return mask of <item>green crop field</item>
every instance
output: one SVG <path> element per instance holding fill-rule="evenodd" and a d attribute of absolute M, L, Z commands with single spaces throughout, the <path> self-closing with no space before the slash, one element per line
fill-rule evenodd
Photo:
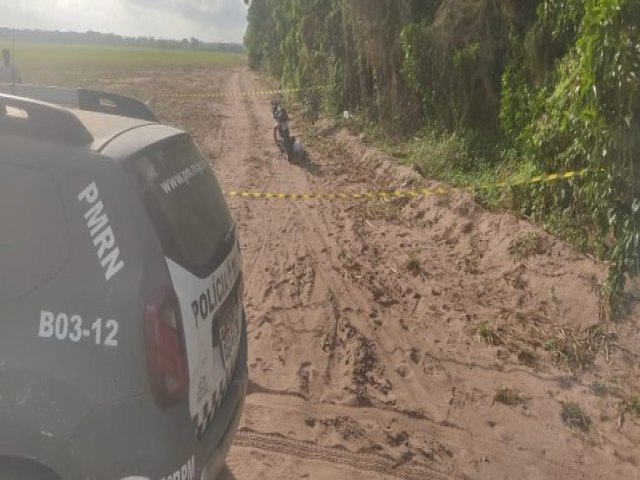
<path fill-rule="evenodd" d="M 169 50 L 152 48 L 121 46 L 73 45 L 22 43 L 15 43 L 15 61 L 23 69 L 29 69 L 46 67 L 53 68 L 75 67 L 116 68 L 147 68 L 170 67 L 205 66 L 233 66 L 240 65 L 246 62 L 246 56 L 239 54 L 231 54 L 189 50 Z M 10 44 L 3 44 L 2 48 L 11 48 Z"/>
<path fill-rule="evenodd" d="M 21 70 L 25 83 L 48 83 L 63 86 L 91 86 L 102 80 L 138 75 L 145 71 L 179 68 L 228 68 L 246 64 L 246 56 L 241 54 L 231 54 L 202 51 L 120 46 L 48 44 L 16 42 L 14 46 L 7 42 L 0 42 L 0 48 L 8 48 L 14 51 L 14 60 Z"/>

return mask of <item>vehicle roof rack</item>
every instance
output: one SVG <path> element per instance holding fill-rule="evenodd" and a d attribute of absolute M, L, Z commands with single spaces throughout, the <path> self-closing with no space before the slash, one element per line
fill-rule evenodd
<path fill-rule="evenodd" d="M 88 89 L 77 89 L 80 109 L 116 115 L 120 115 L 158 123 L 156 116 L 148 106 L 139 100 L 129 97 L 108 92 Z"/>
<path fill-rule="evenodd" d="M 83 110 L 130 117 L 153 122 L 159 121 L 151 109 L 143 102 L 134 98 L 109 92 L 83 88 L 73 89 L 47 86 L 16 84 L 0 84 L 0 93 L 29 98 L 60 105 L 77 108 Z"/>
<path fill-rule="evenodd" d="M 90 144 L 94 139 L 92 135 L 78 118 L 65 108 L 31 99 L 0 94 L 0 131 L 13 131 L 17 133 L 25 134 L 46 140 L 82 146 Z"/>

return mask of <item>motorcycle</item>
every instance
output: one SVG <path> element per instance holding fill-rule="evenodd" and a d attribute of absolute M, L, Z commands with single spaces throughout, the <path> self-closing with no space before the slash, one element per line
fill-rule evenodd
<path fill-rule="evenodd" d="M 271 102 L 272 106 L 272 114 L 276 124 L 273 129 L 273 135 L 275 144 L 281 152 L 287 155 L 287 158 L 290 163 L 295 163 L 294 146 L 295 138 L 290 136 L 289 125 L 289 118 L 285 109 L 282 105 L 282 101 L 280 98 Z"/>

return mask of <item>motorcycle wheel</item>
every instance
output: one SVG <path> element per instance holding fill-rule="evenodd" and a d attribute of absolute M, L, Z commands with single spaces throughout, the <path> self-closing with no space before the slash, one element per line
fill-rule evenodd
<path fill-rule="evenodd" d="M 286 150 L 285 142 L 283 137 L 278 126 L 274 126 L 273 133 L 274 141 L 279 150 L 283 153 L 287 153 Z"/>

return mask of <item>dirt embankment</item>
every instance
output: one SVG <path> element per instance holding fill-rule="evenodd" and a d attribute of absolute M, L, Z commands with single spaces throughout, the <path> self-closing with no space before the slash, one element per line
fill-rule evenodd
<path fill-rule="evenodd" d="M 640 430 L 631 399 L 638 389 L 639 311 L 618 325 L 600 323 L 599 287 L 606 277 L 606 268 L 509 213 L 487 213 L 466 194 L 384 202 L 336 202 L 229 199 L 239 229 L 244 259 L 250 352 L 250 388 L 242 424 L 228 459 L 227 479 L 340 478 L 638 478 Z M 305 166 L 290 166 L 273 145 L 268 97 L 230 97 L 192 102 L 179 99 L 160 100 L 156 108 L 164 120 L 189 129 L 203 147 L 220 182 L 227 189 L 285 192 L 335 192 L 412 186 L 424 182 L 343 131 L 318 128 L 315 141 L 305 138 L 311 159 Z M 259 80 L 246 69 L 226 71 L 163 72 L 163 91 L 260 91 Z M 293 133 L 302 133 L 294 118 Z"/>

